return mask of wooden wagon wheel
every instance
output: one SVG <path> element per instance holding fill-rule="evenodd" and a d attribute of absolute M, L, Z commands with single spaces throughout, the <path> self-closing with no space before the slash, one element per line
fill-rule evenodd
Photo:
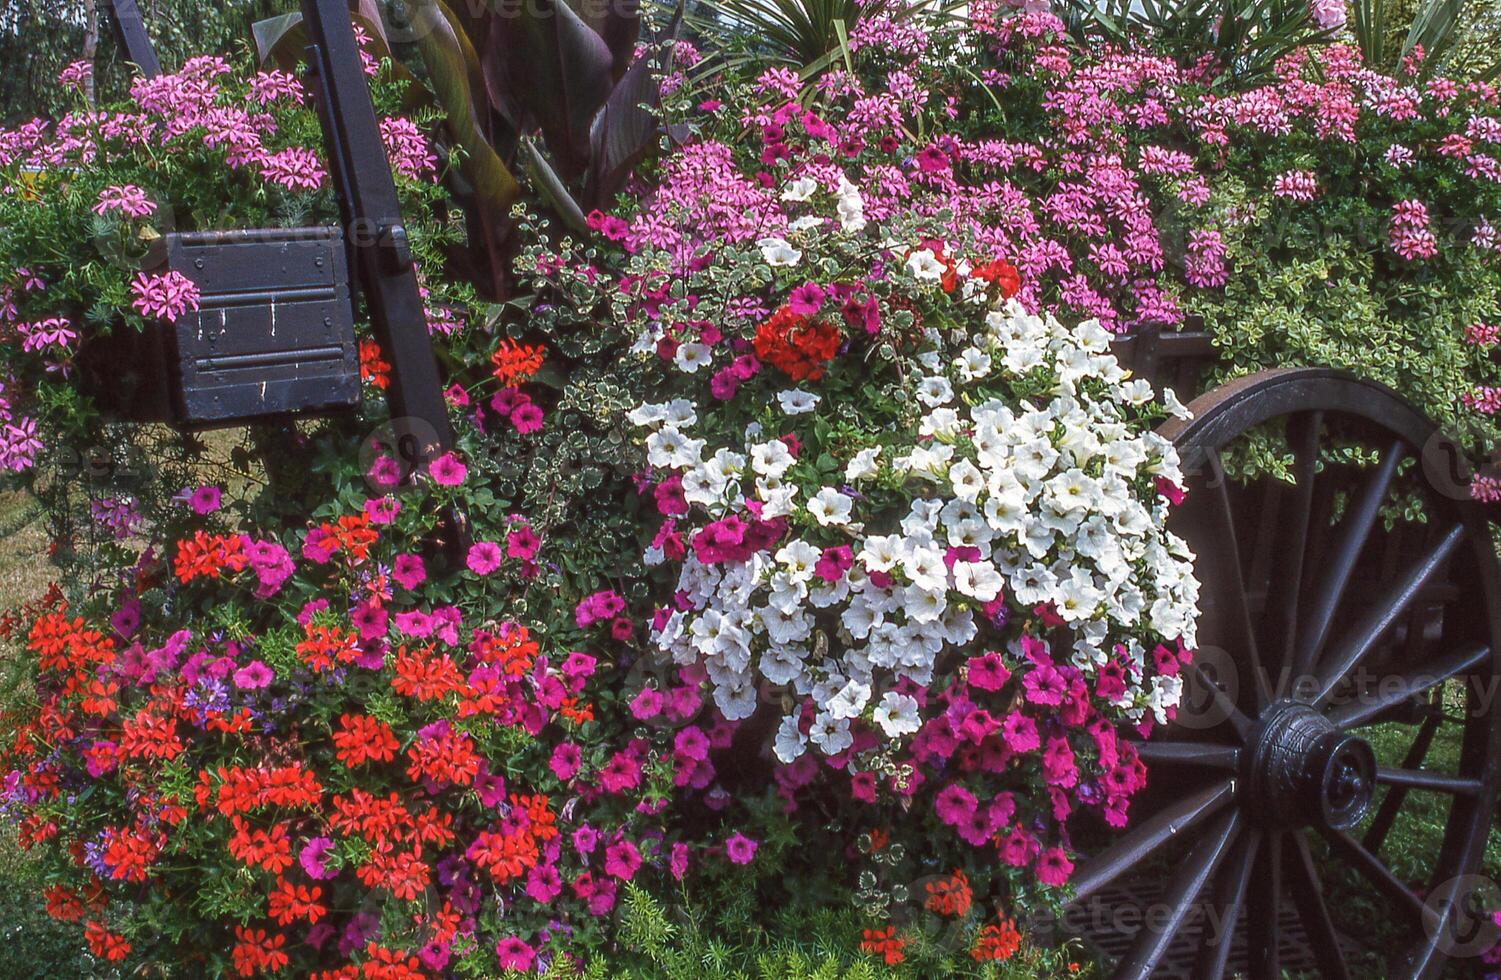
<path fill-rule="evenodd" d="M 1283 924 L 1293 915 L 1319 977 L 1355 976 L 1337 934 L 1326 884 L 1335 877 L 1379 898 L 1391 921 L 1372 928 L 1398 938 L 1399 951 L 1381 975 L 1420 980 L 1437 976 L 1453 946 L 1445 937 L 1463 910 L 1434 896 L 1478 870 L 1501 783 L 1501 712 L 1493 710 L 1501 629 L 1501 572 L 1486 521 L 1460 487 L 1430 478 L 1445 447 L 1434 426 L 1387 387 L 1327 369 L 1266 371 L 1214 390 L 1192 403 L 1194 418 L 1161 429 L 1182 453 L 1190 496 L 1172 523 L 1194 550 L 1203 587 L 1197 708 L 1186 705 L 1176 724 L 1139 748 L 1148 767 L 1148 805 L 1133 808 L 1131 826 L 1075 872 L 1076 905 L 1148 874 L 1161 886 L 1157 927 L 1141 929 L 1117 964 L 1116 978 L 1146 978 L 1168 974 L 1164 957 L 1194 963 L 1188 976 L 1210 980 L 1227 976 L 1232 940 L 1244 939 L 1244 968 L 1253 980 L 1282 977 Z M 1381 854 L 1393 825 L 1421 794 L 1432 794 L 1449 813 L 1428 880 L 1410 887 Z M 1224 478 L 1220 454 L 1250 432 L 1284 426 L 1295 484 L 1268 479 L 1248 487 Z M 1396 485 L 1417 488 L 1428 515 L 1427 525 L 1385 525 L 1381 511 Z M 1369 740 L 1379 724 L 1383 733 L 1414 731 L 1403 759 L 1380 766 Z M 1441 733 L 1461 740 L 1457 772 L 1423 766 L 1430 747 Z M 1335 442 L 1380 450 L 1369 466 L 1338 465 L 1327 451 Z M 1212 910 L 1231 926 L 1196 935 L 1189 925 Z"/>

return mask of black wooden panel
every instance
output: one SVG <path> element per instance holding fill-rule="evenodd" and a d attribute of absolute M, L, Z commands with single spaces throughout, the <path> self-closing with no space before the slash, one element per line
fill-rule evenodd
<path fill-rule="evenodd" d="M 343 240 L 337 228 L 173 234 L 167 240 L 169 266 L 194 281 L 200 291 L 200 309 L 179 319 L 173 331 L 176 349 L 171 366 L 177 422 L 187 426 L 227 424 L 264 416 L 325 411 L 357 404 L 359 396 L 359 365 Z"/>

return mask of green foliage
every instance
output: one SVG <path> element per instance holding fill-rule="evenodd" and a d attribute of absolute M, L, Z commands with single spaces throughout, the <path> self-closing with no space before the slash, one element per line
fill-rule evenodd
<path fill-rule="evenodd" d="M 10 120 L 30 118 L 60 107 L 55 79 L 64 66 L 95 51 L 100 98 L 109 99 L 122 94 L 130 77 L 110 23 L 107 6 L 94 0 L 0 0 L 0 58 L 8 69 L 0 78 L 0 118 Z M 189 57 L 204 54 L 227 54 L 240 47 L 250 22 L 295 6 L 295 0 L 236 0 L 207 4 L 186 0 L 144 0 L 140 5 L 147 28 L 165 70 L 173 70 Z"/>
<path fill-rule="evenodd" d="M 1298 48 L 1328 40 L 1333 34 L 1314 23 L 1307 0 L 1066 0 L 1060 6 L 1076 39 L 1090 45 L 1097 37 L 1121 46 L 1143 41 L 1187 64 L 1206 56 L 1225 73 L 1224 79 L 1233 87 L 1268 79 L 1278 59 Z"/>
<path fill-rule="evenodd" d="M 4 975 L 15 980 L 105 980 L 118 974 L 88 954 L 79 944 L 75 928 L 54 920 L 45 914 L 40 897 L 42 881 L 36 867 L 28 862 L 26 853 L 17 851 L 13 831 L 8 828 L 0 837 L 0 940 L 6 947 Z"/>

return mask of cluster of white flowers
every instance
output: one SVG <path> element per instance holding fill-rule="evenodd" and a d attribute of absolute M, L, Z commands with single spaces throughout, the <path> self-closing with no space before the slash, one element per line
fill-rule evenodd
<path fill-rule="evenodd" d="M 705 533 L 736 535 L 785 518 L 786 530 L 764 535 L 765 546 L 708 559 L 694 546 L 681 559 L 676 606 L 653 633 L 654 644 L 680 664 L 705 667 L 718 708 L 731 720 L 750 716 L 768 687 L 814 705 L 817 716 L 808 732 L 796 709 L 782 720 L 774 750 L 783 761 L 793 761 L 811 744 L 828 756 L 850 748 L 857 719 L 895 743 L 920 729 L 919 703 L 900 682 L 928 686 L 945 652 L 973 653 L 1004 602 L 1027 611 L 1048 606 L 1064 624 L 1049 633 L 1070 637 L 1072 662 L 1089 679 L 1110 660 L 1127 662 L 1125 691 L 1113 704 L 1123 718 L 1164 720 L 1181 697 L 1181 680 L 1155 671 L 1150 652 L 1160 641 L 1194 647 L 1198 589 L 1188 546 L 1165 529 L 1168 501 L 1154 489 L 1158 479 L 1181 483 L 1177 453 L 1137 418 L 1155 396 L 1148 382 L 1128 377 L 1109 350 L 1110 335 L 1094 320 L 1071 329 L 1010 302 L 994 307 L 986 283 L 938 252 L 886 245 L 904 261 L 887 269 L 909 289 L 952 303 L 970 329 L 926 330 L 924 343 L 901 372 L 907 403 L 921 407 L 908 427 L 870 433 L 841 460 L 843 485 L 798 483 L 798 460 L 787 443 L 753 423 L 743 434 L 709 430 L 688 398 L 639 406 L 629 418 L 642 432 L 647 461 L 660 477 L 678 477 L 691 513 L 677 527 L 686 541 Z M 812 246 L 794 225 L 792 241 L 773 237 L 760 241 L 761 258 L 775 270 L 797 267 Z M 820 395 L 792 388 L 774 396 L 787 428 L 797 429 L 820 410 Z M 842 179 L 836 199 L 838 235 L 866 229 L 859 192 Z M 807 177 L 785 188 L 784 201 L 808 202 L 821 188 Z M 686 365 L 679 348 L 676 368 L 689 375 L 701 367 L 697 351 Z M 946 299 L 940 294 L 949 271 L 961 285 Z M 1036 394 L 1034 399 L 990 397 L 1019 388 Z M 1176 415 L 1186 411 L 1168 392 L 1164 404 Z M 1020 659 L 1018 630 L 1011 629 L 1010 652 Z M 667 560 L 661 547 L 651 548 L 648 563 Z"/>

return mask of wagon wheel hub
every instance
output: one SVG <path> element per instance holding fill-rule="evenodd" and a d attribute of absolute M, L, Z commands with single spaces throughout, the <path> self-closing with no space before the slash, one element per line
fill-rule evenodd
<path fill-rule="evenodd" d="M 1250 735 L 1248 749 L 1244 754 L 1248 812 L 1256 820 L 1276 827 L 1315 826 L 1344 831 L 1358 824 L 1370 807 L 1376 788 L 1376 761 L 1374 751 L 1364 739 L 1339 731 L 1322 713 L 1303 702 L 1284 700 L 1271 705 Z"/>

